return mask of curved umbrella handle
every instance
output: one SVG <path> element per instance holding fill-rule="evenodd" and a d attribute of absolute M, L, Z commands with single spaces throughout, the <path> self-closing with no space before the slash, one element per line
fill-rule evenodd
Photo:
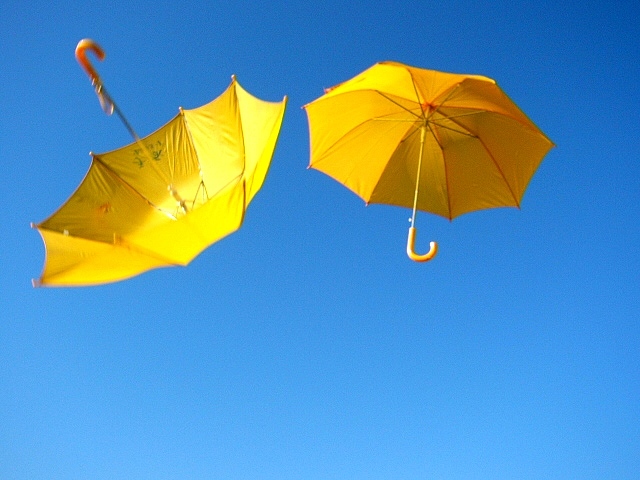
<path fill-rule="evenodd" d="M 436 242 L 430 242 L 430 249 L 427 253 L 422 255 L 415 253 L 414 248 L 415 244 L 416 228 L 411 226 L 409 229 L 407 245 L 407 254 L 410 259 L 416 262 L 425 262 L 430 260 L 436 255 L 438 248 Z"/>
<path fill-rule="evenodd" d="M 75 55 L 78 62 L 89 76 L 94 87 L 102 108 L 107 115 L 111 115 L 114 111 L 115 105 L 113 101 L 104 88 L 97 72 L 89 61 L 86 55 L 86 50 L 92 51 L 101 62 L 105 57 L 105 53 L 99 45 L 90 39 L 82 39 L 78 44 L 75 51 Z"/>
<path fill-rule="evenodd" d="M 86 50 L 91 50 L 101 62 L 105 57 L 105 53 L 101 47 L 96 43 L 93 40 L 85 38 L 80 41 L 76 47 L 75 54 L 77 60 L 85 71 L 90 77 L 93 84 L 96 84 L 100 82 L 100 78 L 97 72 L 89 61 L 86 55 Z"/>

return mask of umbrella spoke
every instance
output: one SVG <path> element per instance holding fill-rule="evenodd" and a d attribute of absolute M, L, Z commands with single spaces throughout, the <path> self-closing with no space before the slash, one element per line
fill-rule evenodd
<path fill-rule="evenodd" d="M 376 90 L 376 92 L 408 113 L 416 117 L 416 119 L 424 119 L 424 114 L 421 109 L 421 114 L 419 115 L 415 113 L 415 112 L 403 105 L 398 102 L 389 96 L 380 91 Z"/>
<path fill-rule="evenodd" d="M 427 122 L 426 124 L 433 137 L 442 151 L 444 148 L 438 136 L 434 130 L 432 126 L 431 122 Z"/>
<path fill-rule="evenodd" d="M 209 197 L 205 183 L 201 180 L 195 193 L 194 198 L 192 202 L 191 209 L 193 209 L 196 203 L 198 195 L 201 189 L 202 191 L 202 202 L 205 203 L 209 198 Z"/>
<path fill-rule="evenodd" d="M 478 136 L 467 131 L 460 130 L 435 121 L 430 121 L 429 120 L 428 125 L 434 125 L 440 128 L 444 129 L 463 135 L 473 138 L 478 138 Z M 461 127 L 462 126 L 454 122 L 456 125 Z"/>
<path fill-rule="evenodd" d="M 478 110 L 470 112 L 457 114 L 455 115 L 442 115 L 446 118 L 451 119 L 462 117 L 475 115 L 483 113 L 487 113 L 487 111 L 485 110 Z M 460 108 L 458 107 L 446 107 L 449 108 Z"/>
<path fill-rule="evenodd" d="M 460 83 L 458 83 L 452 88 L 451 88 L 444 100 L 438 104 L 438 106 L 431 111 L 427 119 L 428 121 L 441 107 L 445 106 L 444 105 L 458 88 L 460 87 Z"/>
<path fill-rule="evenodd" d="M 400 119 L 388 118 L 378 117 L 374 117 L 370 120 L 375 121 L 387 122 L 408 123 L 416 123 L 416 119 L 408 119 L 404 118 Z M 394 114 L 389 114 L 392 115 Z"/>

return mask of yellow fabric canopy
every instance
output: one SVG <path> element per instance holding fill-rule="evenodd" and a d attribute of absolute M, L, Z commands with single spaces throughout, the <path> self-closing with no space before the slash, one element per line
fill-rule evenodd
<path fill-rule="evenodd" d="M 49 218 L 36 226 L 45 243 L 46 255 L 44 270 L 36 285 L 92 285 L 125 279 L 154 268 L 186 264 L 211 244 L 238 229 L 243 221 L 246 208 L 264 182 L 277 141 L 286 105 L 286 97 L 280 102 L 268 102 L 255 98 L 243 89 L 233 76 L 232 83 L 222 95 L 207 105 L 192 110 L 182 109 L 176 117 L 151 135 L 122 148 L 103 154 L 92 154 L 92 163 L 86 176 L 74 194 Z"/>

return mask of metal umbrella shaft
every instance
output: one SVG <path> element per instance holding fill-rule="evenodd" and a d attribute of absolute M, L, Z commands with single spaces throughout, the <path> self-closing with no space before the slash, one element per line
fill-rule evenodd
<path fill-rule="evenodd" d="M 104 111 L 109 115 L 116 113 L 133 138 L 136 142 L 140 142 L 140 138 L 121 110 L 107 91 L 99 79 L 94 85 L 95 90 Z"/>

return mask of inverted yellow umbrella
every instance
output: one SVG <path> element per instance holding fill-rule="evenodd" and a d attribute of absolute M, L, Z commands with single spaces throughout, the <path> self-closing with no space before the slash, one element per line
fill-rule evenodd
<path fill-rule="evenodd" d="M 413 209 L 407 244 L 407 253 L 413 261 L 428 261 L 437 253 L 437 242 L 432 242 L 428 253 L 420 256 L 414 252 L 416 210 L 430 212 L 451 219 L 471 211 L 495 207 L 512 206 L 519 207 L 527 185 L 541 161 L 553 144 L 507 96 L 492 79 L 482 76 L 453 74 L 417 68 L 393 62 L 381 62 L 350 80 L 327 90 L 323 96 L 305 106 L 309 122 L 311 149 L 310 167 L 321 171 L 343 184 L 369 203 L 391 204 Z"/>
<path fill-rule="evenodd" d="M 98 284 L 125 279 L 154 268 L 187 264 L 209 245 L 238 229 L 243 222 L 246 208 L 263 183 L 276 145 L 286 104 L 286 97 L 280 102 L 266 102 L 253 97 L 238 84 L 234 76 L 226 92 L 208 104 L 191 110 L 181 108 L 178 115 L 157 131 L 140 140 L 104 89 L 93 67 L 88 67 L 105 112 L 117 111 L 136 140 L 132 144 L 104 154 L 92 154 L 92 163 L 84 179 L 74 194 L 48 219 L 36 225 L 45 243 L 46 257 L 42 276 L 33 285 L 76 286 Z M 90 48 L 101 58 L 93 44 L 81 43 L 79 47 Z"/>

